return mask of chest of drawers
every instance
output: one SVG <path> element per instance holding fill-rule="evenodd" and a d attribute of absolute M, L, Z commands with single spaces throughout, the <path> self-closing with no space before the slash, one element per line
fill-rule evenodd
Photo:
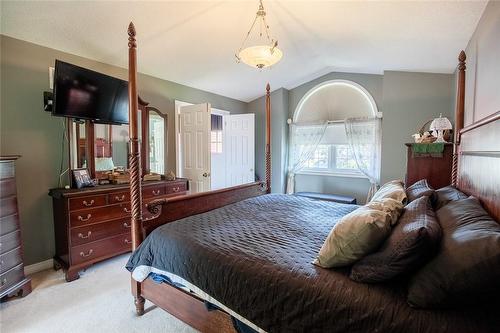
<path fill-rule="evenodd" d="M 31 283 L 30 279 L 25 277 L 24 273 L 23 254 L 17 200 L 17 194 L 15 176 L 15 161 L 19 156 L 2 157 L 0 159 L 0 299 L 5 297 L 17 295 L 23 296 L 31 292 Z"/>
<path fill-rule="evenodd" d="M 66 271 L 66 281 L 72 281 L 79 278 L 79 271 L 97 262 L 131 251 L 131 227 L 130 192 L 129 185 L 109 185 L 80 189 L 50 189 L 49 194 L 53 199 L 54 224 L 56 244 L 56 253 L 55 258 L 56 266 L 62 266 Z M 156 199 L 186 194 L 188 187 L 187 179 L 179 179 L 172 181 L 142 182 L 143 210 L 143 220 L 147 220 L 151 215 L 145 207 L 148 202 Z"/>

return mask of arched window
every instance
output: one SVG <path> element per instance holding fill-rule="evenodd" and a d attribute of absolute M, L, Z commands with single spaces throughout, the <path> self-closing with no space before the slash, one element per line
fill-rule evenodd
<path fill-rule="evenodd" d="M 355 82 L 344 80 L 330 80 L 322 83 L 316 86 L 306 93 L 299 102 L 293 116 L 294 123 L 302 123 L 324 121 L 342 121 L 347 118 L 368 117 L 375 117 L 379 114 L 375 101 L 369 92 L 363 87 Z"/>
<path fill-rule="evenodd" d="M 288 192 L 293 192 L 294 173 L 309 173 L 346 176 L 368 177 L 374 185 L 379 177 L 380 160 L 379 156 L 380 122 L 373 120 L 380 116 L 374 99 L 366 89 L 355 82 L 344 80 L 332 80 L 320 84 L 305 94 L 298 104 L 293 116 L 293 124 L 291 124 L 289 164 Z M 360 119 L 371 119 L 366 121 Z"/>

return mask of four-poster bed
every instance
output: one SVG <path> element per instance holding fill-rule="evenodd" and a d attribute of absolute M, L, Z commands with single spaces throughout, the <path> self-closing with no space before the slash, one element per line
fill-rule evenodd
<path fill-rule="evenodd" d="M 347 278 L 344 270 L 327 270 L 313 266 L 310 259 L 324 239 L 334 220 L 354 210 L 356 206 L 314 201 L 294 196 L 264 195 L 270 193 L 270 86 L 266 87 L 266 182 L 257 182 L 240 186 L 156 201 L 148 204 L 148 210 L 156 217 L 143 223 L 141 208 L 139 149 L 137 130 L 136 52 L 135 29 L 132 22 L 129 27 L 129 93 L 131 153 L 130 157 L 133 249 L 147 250 L 145 257 L 132 259 L 144 272 L 133 271 L 132 290 L 138 315 L 143 315 L 145 298 L 201 332 L 235 332 L 231 317 L 236 317 L 257 331 L 362 331 L 380 329 L 387 332 L 433 332 L 437 329 L 449 332 L 491 331 L 487 310 L 461 309 L 449 312 L 416 310 L 407 306 L 401 284 L 373 285 L 356 283 Z M 455 157 L 453 167 L 453 182 L 462 192 L 475 195 L 498 222 L 500 215 L 500 200 L 497 190 L 500 186 L 500 150 L 497 145 L 500 128 L 500 111 L 484 120 L 463 128 L 465 72 L 465 55 L 462 51 L 460 58 L 457 101 Z M 140 261 L 150 259 L 156 255 L 169 270 L 156 270 Z M 147 277 L 149 273 L 160 273 L 170 282 L 157 284 Z M 299 219 L 318 220 L 306 226 Z M 217 309 L 208 312 L 206 305 L 207 301 Z M 173 287 L 178 282 L 190 290 Z M 245 237 L 253 238 L 253 244 L 247 244 Z M 216 249 L 209 244 L 213 240 L 218 242 Z M 156 244 L 168 244 L 160 250 Z M 204 276 L 204 271 L 211 271 L 210 275 Z"/>

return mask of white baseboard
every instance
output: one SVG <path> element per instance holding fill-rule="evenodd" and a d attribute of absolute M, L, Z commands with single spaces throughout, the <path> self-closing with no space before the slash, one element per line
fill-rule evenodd
<path fill-rule="evenodd" d="M 53 268 L 53 259 L 50 259 L 40 262 L 27 266 L 24 267 L 24 269 L 25 275 L 29 275 L 45 270 Z"/>

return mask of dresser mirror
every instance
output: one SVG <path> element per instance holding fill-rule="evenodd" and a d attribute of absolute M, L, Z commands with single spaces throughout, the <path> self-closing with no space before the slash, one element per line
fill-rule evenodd
<path fill-rule="evenodd" d="M 151 173 L 165 174 L 165 152 L 166 144 L 165 146 L 166 138 L 166 115 L 162 114 L 159 110 L 149 106 L 146 110 L 148 119 L 147 120 L 148 126 L 147 131 L 148 143 L 147 152 L 148 162 L 147 167 L 148 165 L 147 171 Z"/>
<path fill-rule="evenodd" d="M 72 137 L 75 138 L 72 149 L 75 153 L 73 158 L 75 159 L 71 164 L 73 169 L 86 167 L 87 163 L 87 152 L 86 129 L 86 122 L 72 122 L 71 125 Z"/>
<path fill-rule="evenodd" d="M 68 132 L 70 143 L 70 169 L 87 168 L 92 178 L 96 178 L 100 180 L 107 179 L 109 172 L 115 169 L 128 169 L 129 137 L 129 125 L 96 124 L 90 121 L 79 121 L 69 118 L 69 128 Z M 139 124 L 138 128 L 140 136 L 142 174 L 152 173 L 165 174 L 167 119 L 165 115 L 139 98 Z"/>

